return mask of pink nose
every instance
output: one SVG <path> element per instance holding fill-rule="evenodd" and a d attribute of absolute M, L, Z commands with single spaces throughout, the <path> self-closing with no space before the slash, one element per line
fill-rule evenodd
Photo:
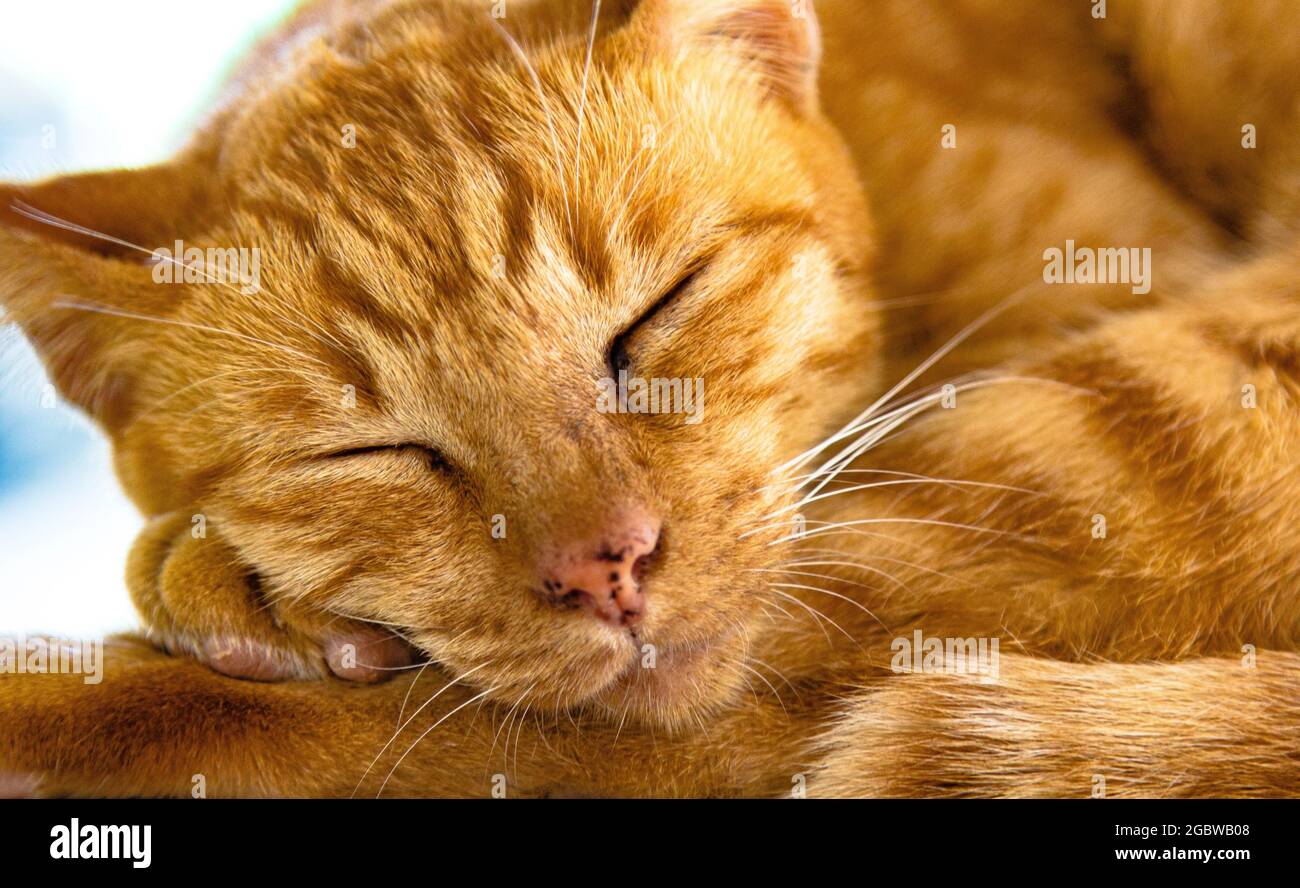
<path fill-rule="evenodd" d="M 644 610 L 645 598 L 642 588 L 642 576 L 658 545 L 659 523 L 639 511 L 621 515 L 609 524 L 604 534 L 583 542 L 559 547 L 545 557 L 542 563 L 542 579 L 549 601 L 570 607 L 586 609 L 611 626 L 631 626 L 638 622 Z"/>

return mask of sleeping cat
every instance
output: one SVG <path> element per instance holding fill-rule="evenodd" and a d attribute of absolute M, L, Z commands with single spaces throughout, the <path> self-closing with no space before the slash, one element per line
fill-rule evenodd
<path fill-rule="evenodd" d="M 45 793 L 184 794 L 198 772 L 212 794 L 487 794 L 508 783 L 510 794 L 1080 795 L 1236 794 L 1300 794 L 1295 725 L 1300 714 L 1300 550 L 1279 530 L 1300 517 L 1294 482 L 1299 314 L 1295 297 L 1295 82 L 1284 49 L 1291 8 L 1188 12 L 1161 2 L 1127 5 L 1102 22 L 1070 4 L 657 0 L 619 3 L 326 0 L 308 5 L 246 62 L 190 148 L 162 167 L 72 177 L 1 190 L 0 298 L 42 354 L 54 382 L 111 436 L 120 480 L 150 521 L 132 553 L 127 578 L 151 639 L 176 657 L 127 639 L 112 645 L 101 686 L 48 675 L 0 681 L 0 765 Z M 1181 69 L 1153 50 L 1241 33 L 1216 58 L 1255 73 L 1235 106 L 1132 99 L 1178 89 Z M 1066 242 L 1152 249 L 1155 286 L 1046 284 L 1041 254 Z M 159 284 L 160 244 L 258 250 L 259 280 Z M 703 416 L 601 410 L 602 385 L 623 378 L 707 381 Z M 925 638 L 999 640 L 994 674 L 900 666 L 899 649 Z M 1215 137 L 1187 152 L 1169 136 L 1189 117 Z M 1244 108 L 1263 132 L 1256 154 L 1234 155 Z M 35 742 L 75 724 L 75 749 Z"/>

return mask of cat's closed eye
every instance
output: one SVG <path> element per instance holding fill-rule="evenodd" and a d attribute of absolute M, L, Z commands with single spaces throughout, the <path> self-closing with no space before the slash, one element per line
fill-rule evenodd
<path fill-rule="evenodd" d="M 693 268 L 657 299 L 632 323 L 612 340 L 608 354 L 608 364 L 613 376 L 617 376 L 619 372 L 629 370 L 632 364 L 632 360 L 629 350 L 629 344 L 634 334 L 649 322 L 683 294 L 691 290 L 704 270 L 703 263 L 697 263 Z"/>
<path fill-rule="evenodd" d="M 374 455 L 391 454 L 404 455 L 420 459 L 432 471 L 446 473 L 454 471 L 453 465 L 441 451 L 428 445 L 412 443 L 359 446 L 326 454 L 324 458 L 333 461 L 360 458 Z"/>

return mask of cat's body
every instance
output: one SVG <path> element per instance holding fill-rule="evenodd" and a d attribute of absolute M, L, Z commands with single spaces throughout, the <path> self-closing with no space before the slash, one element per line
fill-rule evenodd
<path fill-rule="evenodd" d="M 208 640 L 254 639 L 289 672 L 326 673 L 318 647 L 339 614 L 395 626 L 439 663 L 368 689 L 333 682 L 241 683 L 130 641 L 113 646 L 102 686 L 54 676 L 0 680 L 0 768 L 39 776 L 46 792 L 187 793 L 197 772 L 214 794 L 487 794 L 504 773 L 509 794 L 810 794 L 1177 795 L 1300 794 L 1300 622 L 1297 461 L 1300 334 L 1295 215 L 1294 12 L 1282 4 L 1196 12 L 1172 3 L 1117 4 L 1102 22 L 1083 4 L 818 2 L 825 51 L 819 94 L 808 78 L 819 46 L 814 21 L 766 0 L 607 4 L 589 68 L 585 3 L 516 4 L 495 24 L 485 3 L 318 3 L 257 52 L 178 167 L 8 191 L 41 211 L 135 243 L 275 243 L 258 302 L 212 286 L 167 304 L 122 249 L 85 236 L 54 246 L 41 222 L 0 235 L 0 294 L 42 350 L 57 382 L 114 435 L 123 483 L 153 520 L 132 557 L 131 588 L 159 639 L 214 660 Z M 559 540 L 587 539 L 633 507 L 653 513 L 655 545 L 633 643 L 529 593 L 527 576 Z M 608 347 L 667 292 L 672 301 L 622 343 L 638 373 L 707 379 L 706 418 L 596 416 L 592 391 Z M 851 420 L 983 312 L 999 310 L 924 380 L 970 371 L 897 430 L 879 418 L 801 464 L 791 460 Z M 1042 253 L 1065 244 L 1152 249 L 1152 284 L 1046 285 Z M 897 673 L 899 641 L 921 638 L 999 640 L 998 675 Z M 1247 83 L 1236 102 L 1187 103 L 1175 54 L 1210 40 Z M 404 443 L 417 435 L 460 473 L 428 490 L 412 453 L 392 465 L 317 469 L 309 453 Z M 184 355 L 188 336 L 225 329 L 221 365 L 170 367 L 139 353 L 136 313 L 185 323 L 153 349 Z M 887 433 L 837 477 L 802 478 L 864 433 Z M 290 348 L 294 375 L 227 384 Z M 72 291 L 114 313 L 51 313 L 52 293 Z M 83 741 L 67 749 L 34 742 L 73 725 Z M 1259 127 L 1259 148 L 1243 150 L 1239 112 Z M 332 398 L 353 385 L 357 412 L 339 415 Z M 243 578 L 258 573 L 274 618 Z M 1206 133 L 1191 150 L 1173 134 Z"/>

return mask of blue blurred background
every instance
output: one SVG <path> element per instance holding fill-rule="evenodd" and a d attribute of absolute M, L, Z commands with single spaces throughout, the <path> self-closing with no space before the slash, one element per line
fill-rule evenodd
<path fill-rule="evenodd" d="M 141 165 L 163 159 L 181 145 L 240 51 L 287 12 L 294 0 L 5 0 L 0 16 L 0 180 L 23 180 L 94 168 Z M 124 556 L 142 520 L 115 484 L 106 442 L 87 420 L 56 398 L 32 352 L 13 325 L 0 326 L 0 632 L 44 632 L 89 638 L 136 625 L 123 582 Z"/>

